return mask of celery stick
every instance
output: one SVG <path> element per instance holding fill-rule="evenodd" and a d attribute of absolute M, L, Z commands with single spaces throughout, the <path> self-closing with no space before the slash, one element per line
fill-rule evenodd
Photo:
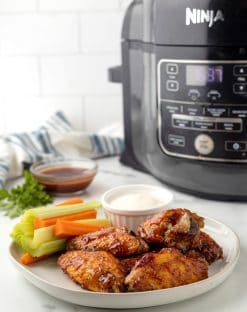
<path fill-rule="evenodd" d="M 16 224 L 13 229 L 11 234 L 10 235 L 13 240 L 19 245 L 21 245 L 21 239 L 23 235 L 23 233 L 20 227 L 20 224 Z"/>
<path fill-rule="evenodd" d="M 82 224 L 90 224 L 95 225 L 106 226 L 110 226 L 110 221 L 107 219 L 84 219 L 82 220 L 77 220 L 72 222 L 74 222 Z"/>
<path fill-rule="evenodd" d="M 66 240 L 64 239 L 57 239 L 47 242 L 43 243 L 37 248 L 32 248 L 28 242 L 28 239 L 24 240 L 23 241 L 22 248 L 27 252 L 34 257 L 38 257 L 46 255 L 50 255 L 57 252 L 64 250 L 65 250 L 66 244 Z"/>
<path fill-rule="evenodd" d="M 46 227 L 34 230 L 34 234 L 33 237 L 31 244 L 32 248 L 38 248 L 39 245 L 45 242 L 53 240 L 57 238 L 53 235 L 54 227 L 55 226 L 48 226 L 50 227 Z"/>
<path fill-rule="evenodd" d="M 37 217 L 43 219 L 67 215 L 68 214 L 76 213 L 86 211 L 94 209 L 99 208 L 101 207 L 101 203 L 97 201 L 92 201 L 85 203 L 72 205 L 56 206 L 42 207 L 29 210 L 29 214 L 34 214 L 36 218 Z M 24 217 L 25 219 L 25 215 L 24 213 Z"/>
<path fill-rule="evenodd" d="M 39 248 L 40 245 L 46 242 L 47 242 L 58 239 L 53 235 L 54 227 L 55 226 L 51 226 L 38 229 L 34 230 L 32 236 L 29 236 L 22 233 L 24 232 L 19 231 L 19 225 L 18 223 L 16 227 L 14 230 L 11 235 L 11 236 L 17 244 L 21 246 L 24 250 L 30 249 L 35 249 Z"/>
<path fill-rule="evenodd" d="M 65 250 L 66 246 L 66 240 L 64 239 L 57 239 L 55 240 L 41 244 L 38 249 L 35 250 L 31 250 L 31 255 L 35 257 L 39 257 L 45 255 L 50 255 L 55 253 L 61 251 Z"/>

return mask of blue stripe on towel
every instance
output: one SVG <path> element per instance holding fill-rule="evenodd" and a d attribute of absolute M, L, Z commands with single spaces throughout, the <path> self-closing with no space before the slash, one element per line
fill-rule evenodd
<path fill-rule="evenodd" d="M 34 135 L 40 144 L 44 153 L 49 153 L 49 151 L 48 147 L 46 143 L 46 139 L 45 141 L 43 137 L 43 132 L 41 132 L 42 130 L 34 132 L 33 133 Z"/>
<path fill-rule="evenodd" d="M 97 154 L 104 154 L 104 149 L 103 151 L 102 145 L 98 136 L 97 135 L 93 135 L 93 139 L 95 144 L 96 144 L 96 150 Z"/>
<path fill-rule="evenodd" d="M 9 168 L 8 164 L 4 161 L 1 161 L 0 159 L 0 170 L 5 170 L 6 172 L 10 169 Z"/>
<path fill-rule="evenodd" d="M 25 153 L 26 153 L 29 158 L 29 162 L 32 162 L 32 156 L 28 149 L 26 149 L 24 145 L 20 140 L 16 134 L 11 134 L 13 135 L 9 135 L 9 137 L 5 139 L 5 141 L 11 143 L 11 144 L 19 146 L 24 152 Z"/>
<path fill-rule="evenodd" d="M 123 153 L 125 147 L 124 140 L 120 138 L 116 138 L 116 139 L 118 143 L 119 148 L 118 153 L 119 154 Z"/>
<path fill-rule="evenodd" d="M 106 148 L 105 153 L 109 155 L 111 154 L 110 147 L 109 146 L 107 137 L 102 137 L 102 138 L 104 142 L 104 144 Z"/>
<path fill-rule="evenodd" d="M 72 125 L 70 123 L 67 119 L 62 111 L 59 111 L 55 113 L 55 117 L 56 115 L 60 121 L 62 121 L 66 124 L 68 128 L 72 129 Z"/>
<path fill-rule="evenodd" d="M 55 147 L 51 144 L 51 141 L 50 136 L 47 129 L 43 127 L 42 129 L 41 127 L 42 141 L 43 141 L 46 152 L 47 153 L 53 154 L 55 156 L 59 156 L 60 154 L 56 151 Z"/>

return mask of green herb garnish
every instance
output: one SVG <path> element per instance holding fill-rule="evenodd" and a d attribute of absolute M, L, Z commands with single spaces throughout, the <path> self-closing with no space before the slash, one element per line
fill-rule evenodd
<path fill-rule="evenodd" d="M 53 198 L 48 194 L 44 191 L 44 187 L 38 183 L 34 177 L 28 171 L 24 171 L 24 177 L 25 179 L 24 184 L 18 186 L 14 188 L 9 191 L 5 189 L 0 189 L 0 210 L 5 211 L 5 215 L 11 218 L 15 218 L 23 214 L 28 209 L 46 205 L 52 202 Z"/>

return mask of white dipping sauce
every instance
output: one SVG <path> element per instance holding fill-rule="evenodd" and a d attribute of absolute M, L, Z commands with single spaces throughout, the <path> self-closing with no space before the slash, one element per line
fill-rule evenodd
<path fill-rule="evenodd" d="M 131 193 L 121 195 L 111 201 L 111 205 L 114 209 L 121 210 L 145 210 L 150 209 L 159 205 L 162 204 L 163 201 L 155 191 L 138 191 L 134 192 L 129 192 Z"/>

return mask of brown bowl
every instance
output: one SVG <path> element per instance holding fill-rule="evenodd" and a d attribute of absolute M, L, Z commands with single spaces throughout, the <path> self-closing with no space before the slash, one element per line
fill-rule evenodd
<path fill-rule="evenodd" d="M 86 158 L 76 159 L 64 159 L 58 158 L 56 159 L 48 160 L 35 163 L 31 166 L 30 171 L 40 184 L 44 185 L 46 191 L 53 194 L 62 196 L 65 195 L 79 194 L 85 191 L 92 182 L 97 172 L 97 167 L 96 163 L 92 160 Z"/>

